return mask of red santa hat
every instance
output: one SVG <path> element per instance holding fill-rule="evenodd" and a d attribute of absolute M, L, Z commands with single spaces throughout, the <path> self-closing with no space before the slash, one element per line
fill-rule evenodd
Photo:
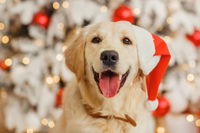
<path fill-rule="evenodd" d="M 156 35 L 149 32 L 142 28 L 133 25 L 134 34 L 138 52 L 138 56 L 140 65 L 140 69 L 142 70 L 144 75 L 146 75 L 147 92 L 148 96 L 148 100 L 146 104 L 147 108 L 152 111 L 156 109 L 158 105 L 158 102 L 157 97 L 159 85 L 164 75 L 171 57 L 166 43 L 161 38 Z"/>

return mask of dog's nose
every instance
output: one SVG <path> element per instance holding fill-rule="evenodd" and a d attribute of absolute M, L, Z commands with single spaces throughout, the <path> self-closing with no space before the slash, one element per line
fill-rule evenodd
<path fill-rule="evenodd" d="M 107 66 L 111 66 L 115 65 L 118 61 L 119 60 L 119 56 L 117 52 L 113 50 L 108 50 L 110 51 L 103 51 L 101 54 L 100 60 L 101 59 L 103 63 L 103 64 Z"/>

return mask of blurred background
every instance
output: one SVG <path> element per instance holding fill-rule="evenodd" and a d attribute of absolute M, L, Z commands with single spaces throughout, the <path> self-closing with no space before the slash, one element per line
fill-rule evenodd
<path fill-rule="evenodd" d="M 200 36 L 200 0 L 0 0 L 0 133 L 47 133 L 48 129 L 55 127 L 55 119 L 59 116 L 62 111 L 62 94 L 65 89 L 68 82 L 71 78 L 72 74 L 65 66 L 63 56 L 63 51 L 67 48 L 67 44 L 71 40 L 81 27 L 91 24 L 103 21 L 117 21 L 124 20 L 143 27 L 160 36 L 167 42 L 172 56 L 170 66 L 160 87 L 159 100 L 159 108 L 151 114 L 155 117 L 156 127 L 155 133 L 200 133 Z"/>

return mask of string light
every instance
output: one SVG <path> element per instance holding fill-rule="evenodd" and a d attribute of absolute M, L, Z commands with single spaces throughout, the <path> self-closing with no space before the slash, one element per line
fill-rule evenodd
<path fill-rule="evenodd" d="M 156 133 L 165 133 L 165 128 L 163 127 L 158 127 L 156 131 L 158 132 Z"/>
<path fill-rule="evenodd" d="M 48 124 L 49 128 L 54 128 L 55 124 L 53 121 L 49 121 Z"/>
<path fill-rule="evenodd" d="M 60 77 L 58 76 L 54 76 L 53 79 L 55 83 L 58 83 L 60 81 Z"/>
<path fill-rule="evenodd" d="M 69 6 L 69 2 L 68 1 L 64 1 L 62 4 L 63 9 L 64 8 L 68 8 Z"/>
<path fill-rule="evenodd" d="M 0 4 L 6 3 L 5 2 L 6 0 L 0 0 Z"/>
<path fill-rule="evenodd" d="M 32 128 L 28 128 L 26 133 L 34 133 L 34 130 Z"/>
<path fill-rule="evenodd" d="M 179 65 L 179 68 L 185 71 L 188 70 L 188 66 L 185 62 L 184 64 Z"/>
<path fill-rule="evenodd" d="M 42 39 L 36 39 L 35 41 L 36 45 L 41 46 L 44 44 Z"/>
<path fill-rule="evenodd" d="M 22 60 L 22 63 L 26 65 L 28 65 L 30 63 L 30 59 L 28 57 L 24 57 Z"/>
<path fill-rule="evenodd" d="M 49 125 L 48 124 L 48 119 L 44 118 L 41 120 L 41 124 L 43 124 L 45 126 Z"/>
<path fill-rule="evenodd" d="M 58 61 L 62 61 L 63 59 L 63 55 L 62 54 L 58 54 L 57 53 L 56 58 Z"/>
<path fill-rule="evenodd" d="M 189 122 L 195 121 L 194 120 L 194 116 L 191 114 L 190 114 L 186 116 L 186 120 Z"/>
<path fill-rule="evenodd" d="M 0 22 L 0 30 L 4 30 L 5 26 L 4 23 Z"/>
<path fill-rule="evenodd" d="M 6 99 L 7 98 L 7 94 L 6 91 L 3 90 L 1 91 L 0 92 L 1 95 L 0 96 L 2 99 Z"/>
<path fill-rule="evenodd" d="M 189 66 L 192 68 L 195 68 L 196 66 L 196 62 L 194 60 L 189 62 Z"/>
<path fill-rule="evenodd" d="M 46 83 L 50 85 L 55 84 L 53 83 L 58 83 L 60 81 L 60 77 L 56 75 L 54 76 L 50 76 L 46 77 Z"/>
<path fill-rule="evenodd" d="M 19 3 L 21 1 L 19 0 L 14 0 L 15 3 Z"/>
<path fill-rule="evenodd" d="M 134 14 L 137 16 L 139 16 L 141 12 L 139 8 L 135 8 L 134 10 Z"/>
<path fill-rule="evenodd" d="M 4 61 L 5 65 L 10 66 L 12 65 L 12 59 L 8 58 Z"/>
<path fill-rule="evenodd" d="M 194 74 L 190 73 L 187 75 L 187 79 L 189 82 L 193 82 L 195 78 Z"/>
<path fill-rule="evenodd" d="M 56 10 L 60 8 L 60 4 L 56 1 L 54 2 L 53 3 L 53 8 Z"/>
<path fill-rule="evenodd" d="M 9 37 L 6 35 L 4 35 L 1 40 L 3 42 L 1 43 L 7 44 L 9 41 Z"/>
<path fill-rule="evenodd" d="M 179 8 L 180 10 L 180 5 L 178 1 L 170 1 L 169 6 L 169 8 L 170 12 L 174 12 L 178 10 Z"/>
<path fill-rule="evenodd" d="M 162 32 L 163 28 L 162 26 L 159 26 L 157 29 L 158 32 Z"/>
<path fill-rule="evenodd" d="M 171 24 L 172 20 L 171 17 L 168 17 L 166 21 L 168 24 Z"/>
<path fill-rule="evenodd" d="M 59 28 L 57 29 L 63 30 L 64 29 L 64 25 L 61 21 L 60 23 L 58 23 L 57 27 Z"/>
<path fill-rule="evenodd" d="M 104 5 L 103 6 L 102 5 L 100 9 L 101 11 L 102 12 L 107 12 L 108 8 Z"/>
<path fill-rule="evenodd" d="M 164 36 L 164 40 L 167 42 L 170 42 L 171 40 L 172 39 L 168 36 Z"/>
<path fill-rule="evenodd" d="M 63 53 L 67 48 L 67 46 L 65 44 L 62 48 Z"/>
<path fill-rule="evenodd" d="M 47 84 L 51 85 L 52 83 L 53 85 L 54 81 L 52 77 L 51 76 L 47 76 L 49 77 L 46 77 L 46 80 Z"/>
<path fill-rule="evenodd" d="M 200 127 L 200 119 L 198 119 L 197 121 L 196 119 L 195 125 L 198 127 Z"/>
<path fill-rule="evenodd" d="M 7 93 L 4 91 L 1 92 L 1 96 L 4 100 L 7 96 Z"/>

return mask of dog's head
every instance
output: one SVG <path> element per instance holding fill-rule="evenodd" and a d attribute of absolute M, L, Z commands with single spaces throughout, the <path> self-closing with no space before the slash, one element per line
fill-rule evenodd
<path fill-rule="evenodd" d="M 70 70 L 75 73 L 78 80 L 82 80 L 86 79 L 93 85 L 97 92 L 102 93 L 106 97 L 113 97 L 119 93 L 122 88 L 126 86 L 130 85 L 137 75 L 140 69 L 142 70 L 143 74 L 149 73 L 158 61 L 160 57 L 154 58 L 148 60 L 155 60 L 153 65 L 149 65 L 148 62 L 144 62 L 145 58 L 152 58 L 147 55 L 141 57 L 140 53 L 141 53 L 140 49 L 143 49 L 143 52 L 147 51 L 151 51 L 151 54 L 155 52 L 155 49 L 148 46 L 140 46 L 140 43 L 153 42 L 153 39 L 149 36 L 149 32 L 131 24 L 127 22 L 122 21 L 120 22 L 106 22 L 90 26 L 83 28 L 81 32 L 65 52 L 66 63 Z M 145 70 L 144 67 L 148 67 Z"/>

